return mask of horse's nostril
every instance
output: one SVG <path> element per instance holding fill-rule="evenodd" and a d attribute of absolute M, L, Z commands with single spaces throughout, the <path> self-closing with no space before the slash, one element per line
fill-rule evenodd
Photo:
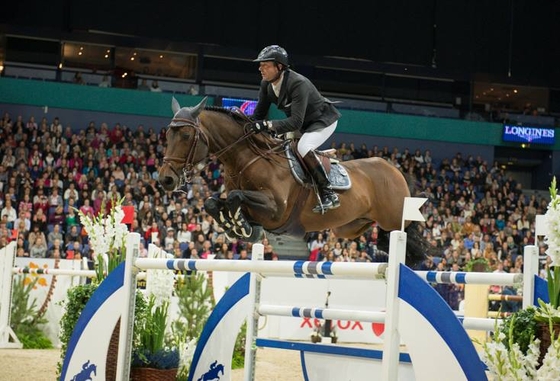
<path fill-rule="evenodd" d="M 169 176 L 167 176 L 162 179 L 163 186 L 164 185 L 170 186 L 173 185 L 173 178 Z"/>

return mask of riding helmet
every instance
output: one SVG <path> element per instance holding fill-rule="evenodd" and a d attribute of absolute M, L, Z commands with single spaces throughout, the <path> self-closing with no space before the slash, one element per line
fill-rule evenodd
<path fill-rule="evenodd" d="M 283 65 L 287 67 L 289 66 L 288 54 L 285 49 L 277 45 L 271 45 L 262 49 L 257 58 L 252 62 L 257 62 L 274 61 Z"/>

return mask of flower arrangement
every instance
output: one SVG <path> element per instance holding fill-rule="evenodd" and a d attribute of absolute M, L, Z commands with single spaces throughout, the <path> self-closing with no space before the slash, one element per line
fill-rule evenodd
<path fill-rule="evenodd" d="M 132 374 L 134 374 L 134 368 L 143 368 L 166 369 L 172 370 L 178 379 L 186 379 L 196 346 L 196 339 L 189 340 L 185 335 L 172 335 L 169 329 L 172 325 L 170 319 L 169 310 L 175 282 L 175 274 L 167 270 L 147 270 L 147 284 L 145 296 L 148 300 L 146 309 L 135 316 L 139 323 L 135 329 L 134 336 L 132 359 Z"/>
<path fill-rule="evenodd" d="M 547 272 L 548 288 L 549 302 L 551 307 L 556 311 L 555 321 L 560 322 L 560 316 L 557 311 L 560 303 L 560 197 L 556 185 L 557 185 L 555 176 L 551 183 L 550 192 L 551 200 L 548 206 L 545 216 L 545 222 L 547 226 L 547 232 L 544 241 L 547 246 L 547 254 L 552 260 Z M 549 314 L 552 311 L 548 309 Z"/>
<path fill-rule="evenodd" d="M 174 276 L 173 272 L 162 270 L 147 270 L 147 284 L 145 296 L 147 300 L 147 306 L 146 313 L 136 315 L 136 318 L 140 323 L 135 331 L 135 341 L 133 347 L 133 354 L 132 367 L 149 367 L 159 369 L 167 369 L 178 368 L 180 355 L 178 347 L 170 346 L 166 331 L 169 324 L 169 307 L 174 287 Z"/>
<path fill-rule="evenodd" d="M 515 313 L 503 321 L 501 327 L 496 326 L 494 340 L 483 344 L 483 352 L 482 357 L 488 368 L 490 373 L 494 375 L 496 380 L 545 380 L 560 379 L 560 335 L 556 327 L 560 322 L 560 312 L 559 308 L 560 300 L 560 196 L 557 189 L 556 177 L 554 177 L 549 188 L 551 199 L 544 218 L 547 227 L 544 241 L 547 246 L 547 254 L 552 260 L 551 265 L 547 270 L 548 291 L 549 303 L 539 299 L 537 308 L 530 307 Z"/>
<path fill-rule="evenodd" d="M 123 261 L 126 253 L 126 237 L 128 233 L 128 226 L 122 222 L 125 215 L 121 205 L 125 198 L 118 200 L 112 200 L 110 210 L 105 213 L 101 212 L 94 216 L 85 214 L 81 211 L 76 209 L 81 223 L 88 234 L 89 244 L 94 253 L 97 264 L 97 279 L 100 281 Z M 103 255 L 106 254 L 108 259 L 107 263 L 103 264 Z M 101 207 L 102 212 L 107 209 L 104 201 Z"/>

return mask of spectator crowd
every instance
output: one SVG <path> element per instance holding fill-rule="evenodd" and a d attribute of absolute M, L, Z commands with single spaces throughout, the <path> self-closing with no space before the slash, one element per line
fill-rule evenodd
<path fill-rule="evenodd" d="M 82 128 L 73 128 L 57 118 L 36 120 L 32 116 L 27 119 L 5 113 L 0 121 L 0 248 L 13 240 L 17 242 L 17 255 L 25 257 L 71 259 L 94 255 L 88 244 L 87 232 L 81 227 L 78 211 L 86 215 L 96 215 L 109 209 L 116 200 L 135 208 L 130 230 L 140 233 L 145 247 L 152 241 L 178 257 L 206 258 L 214 254 L 218 258 L 250 258 L 250 244 L 235 240 L 229 242 L 220 226 L 204 211 L 204 199 L 224 193 L 224 170 L 216 157 L 210 157 L 183 192 L 166 192 L 158 183 L 158 168 L 162 162 L 165 146 L 165 128 L 160 131 L 140 125 L 130 129 L 127 125 L 90 122 Z M 332 142 L 340 160 L 348 160 L 375 156 L 384 158 L 409 176 L 429 199 L 422 212 L 427 219 L 422 233 L 436 251 L 421 266 L 426 269 L 459 271 L 465 269 L 472 260 L 480 258 L 486 262 L 491 272 L 523 272 L 523 246 L 535 244 L 535 216 L 545 212 L 548 200 L 523 192 L 522 187 L 496 163 L 488 163 L 484 158 L 458 153 L 452 158 L 434 158 L 429 149 L 390 148 Z M 379 230 L 374 224 L 367 232 L 354 240 L 338 239 L 329 230 L 309 234 L 308 245 L 311 259 L 338 261 L 387 261 L 387 254 L 378 248 Z M 457 286 L 438 289 L 453 307 L 458 308 L 462 290 Z M 265 259 L 280 259 L 265 237 Z M 544 259 L 544 247 L 542 241 L 537 241 Z"/>

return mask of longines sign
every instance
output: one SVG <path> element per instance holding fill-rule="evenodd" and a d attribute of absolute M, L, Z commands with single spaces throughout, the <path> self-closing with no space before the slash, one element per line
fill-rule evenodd
<path fill-rule="evenodd" d="M 514 142 L 534 144 L 538 144 L 553 145 L 555 142 L 555 132 L 554 128 L 547 128 L 527 126 L 511 125 L 506 124 L 503 128 L 503 141 L 510 142 Z"/>

